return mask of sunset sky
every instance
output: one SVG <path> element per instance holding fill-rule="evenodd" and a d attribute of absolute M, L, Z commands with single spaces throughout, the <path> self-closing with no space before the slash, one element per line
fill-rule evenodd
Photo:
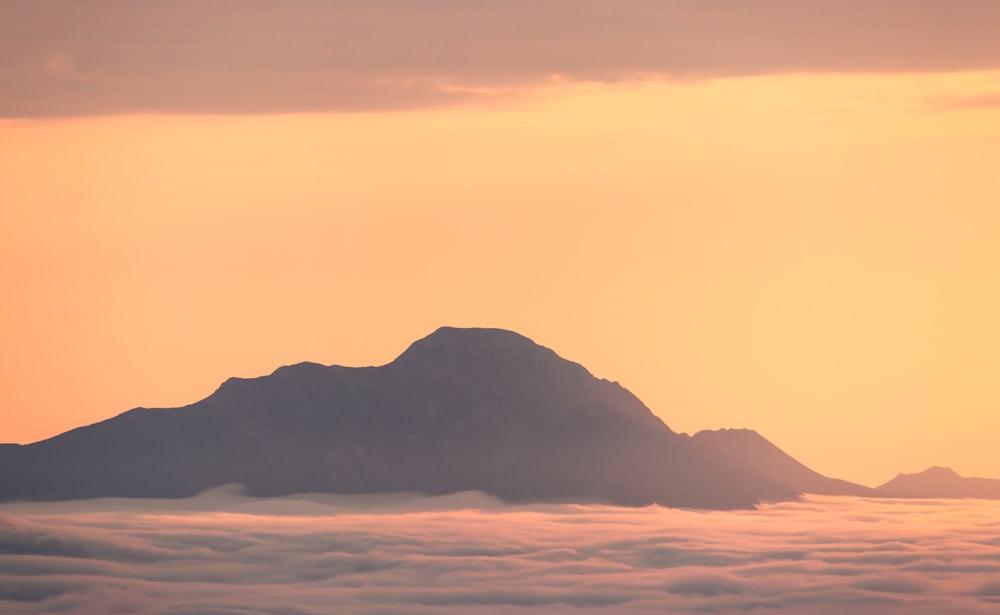
<path fill-rule="evenodd" d="M 229 376 L 253 377 L 301 360 L 344 365 L 382 365 L 441 325 L 511 328 L 631 390 L 675 431 L 752 427 L 814 470 L 871 485 L 934 465 L 949 465 L 961 474 L 1000 477 L 1000 143 L 1000 3 L 993 0 L 623 0 L 232 1 L 155 3 L 0 0 L 0 442 L 33 442 L 137 407 L 179 406 L 204 398 Z"/>

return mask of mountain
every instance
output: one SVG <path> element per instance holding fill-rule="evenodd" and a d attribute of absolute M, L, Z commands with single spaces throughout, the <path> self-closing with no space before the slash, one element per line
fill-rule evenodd
<path fill-rule="evenodd" d="M 809 468 L 796 460 L 753 430 L 745 429 L 703 430 L 692 437 L 695 442 L 771 478 L 795 492 L 825 495 L 845 495 L 874 497 L 880 495 L 876 490 L 840 479 L 829 478 Z"/>
<path fill-rule="evenodd" d="M 903 497 L 934 498 L 969 498 L 1000 499 L 1000 480 L 983 478 L 962 477 L 948 467 L 932 467 L 922 472 L 914 474 L 899 474 L 893 479 L 876 488 L 889 495 Z"/>
<path fill-rule="evenodd" d="M 268 496 L 301 492 L 364 493 L 405 491 L 438 494 L 477 489 L 510 501 L 583 500 L 632 505 L 658 504 L 702 508 L 746 508 L 763 498 L 792 498 L 797 490 L 670 429 L 626 389 L 615 383 L 595 378 L 586 369 L 516 333 L 504 330 L 443 328 L 414 343 L 394 361 L 384 366 L 355 368 L 304 363 L 280 368 L 267 377 L 227 380 L 208 398 L 180 409 L 135 409 L 103 422 L 73 430 L 45 441 L 0 451 L 0 499 L 69 499 L 108 496 L 145 497 L 185 497 L 220 484 L 242 483 L 251 495 Z"/>

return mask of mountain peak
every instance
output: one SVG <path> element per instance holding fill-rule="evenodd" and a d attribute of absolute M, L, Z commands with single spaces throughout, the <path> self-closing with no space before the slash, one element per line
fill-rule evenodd
<path fill-rule="evenodd" d="M 963 478 L 959 474 L 949 467 L 941 466 L 932 466 L 922 471 L 913 473 L 899 472 L 893 480 L 925 479 L 932 480 L 951 480 Z"/>
<path fill-rule="evenodd" d="M 949 467 L 935 466 L 918 473 L 910 474 L 900 473 L 893 479 L 877 488 L 893 496 L 906 497 L 953 497 L 962 498 L 966 497 L 1000 499 L 1000 480 L 961 476 Z"/>
<path fill-rule="evenodd" d="M 939 466 L 933 466 L 917 474 L 928 476 L 954 478 L 961 478 L 959 474 L 949 467 Z"/>
<path fill-rule="evenodd" d="M 478 383 L 490 387 L 501 379 L 524 384 L 561 381 L 566 386 L 581 385 L 593 379 L 593 375 L 580 364 L 564 359 L 551 350 L 518 333 L 498 328 L 465 328 L 443 327 L 413 343 L 387 367 L 392 370 L 431 380 L 460 378 L 468 383 Z"/>
<path fill-rule="evenodd" d="M 535 351 L 555 355 L 552 351 L 537 344 L 529 338 L 512 331 L 496 328 L 460 328 L 447 326 L 439 328 L 429 335 L 412 343 L 397 359 L 397 361 L 411 359 L 472 357 L 516 354 Z"/>

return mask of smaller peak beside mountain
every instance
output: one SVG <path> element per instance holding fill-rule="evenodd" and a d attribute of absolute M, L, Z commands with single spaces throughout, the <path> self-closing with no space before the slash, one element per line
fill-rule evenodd
<path fill-rule="evenodd" d="M 272 374 L 278 374 L 283 372 L 299 370 L 312 370 L 325 369 L 327 366 L 311 361 L 305 361 L 297 363 L 278 367 Z"/>
<path fill-rule="evenodd" d="M 1000 499 L 1000 480 L 974 477 L 963 477 L 949 467 L 934 466 L 921 472 L 910 474 L 900 473 L 896 477 L 877 488 L 888 495 L 900 497 L 925 498 L 967 498 Z"/>
<path fill-rule="evenodd" d="M 799 493 L 808 493 L 822 495 L 878 496 L 877 492 L 867 487 L 839 479 L 827 477 L 809 468 L 786 453 L 753 429 L 735 429 L 704 430 L 691 437 L 695 442 L 716 452 L 722 454 L 779 482 Z"/>
<path fill-rule="evenodd" d="M 242 391 L 248 388 L 257 389 L 271 387 L 283 382 L 323 378 L 330 371 L 331 367 L 308 361 L 278 367 L 268 375 L 249 377 L 230 377 L 221 383 L 213 396 L 230 395 L 235 391 Z"/>
<path fill-rule="evenodd" d="M 933 466 L 921 472 L 913 474 L 900 474 L 897 476 L 921 476 L 926 478 L 941 479 L 961 479 L 962 477 L 950 467 L 940 466 Z"/>

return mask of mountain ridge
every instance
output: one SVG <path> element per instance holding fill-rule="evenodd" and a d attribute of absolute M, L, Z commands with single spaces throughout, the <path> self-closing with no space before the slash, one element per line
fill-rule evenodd
<path fill-rule="evenodd" d="M 144 497 L 186 497 L 223 484 L 242 483 L 250 495 L 285 495 L 297 492 L 358 493 L 413 492 L 436 494 L 477 490 L 511 501 L 585 501 L 632 505 L 658 504 L 697 508 L 750 508 L 760 501 L 791 499 L 803 493 L 873 497 L 1000 497 L 1000 480 L 966 478 L 932 467 L 919 488 L 904 474 L 875 489 L 816 473 L 751 429 L 706 430 L 690 436 L 675 432 L 620 383 L 594 377 L 586 368 L 515 332 L 499 329 L 442 327 L 411 344 L 393 360 L 381 366 L 346 367 L 306 361 L 276 368 L 270 374 L 249 378 L 229 377 L 203 400 L 175 408 L 135 408 L 91 425 L 78 427 L 33 444 L 0 444 L 0 499 L 70 499 L 109 496 Z"/>
<path fill-rule="evenodd" d="M 175 409 L 139 408 L 4 454 L 0 470 L 0 499 L 64 499 L 106 496 L 183 497 L 224 483 L 243 483 L 251 495 L 282 495 L 296 492 L 367 493 L 408 490 L 432 494 L 478 490 L 509 500 L 588 500 L 630 505 L 658 504 L 704 508 L 750 508 L 763 497 L 795 498 L 796 494 L 782 484 L 697 445 L 671 430 L 625 387 L 595 377 L 585 368 L 514 332 L 497 329 L 460 329 L 445 327 L 412 344 L 392 362 L 378 367 L 325 366 L 308 362 L 278 368 L 267 377 L 227 379 L 206 399 Z"/>

